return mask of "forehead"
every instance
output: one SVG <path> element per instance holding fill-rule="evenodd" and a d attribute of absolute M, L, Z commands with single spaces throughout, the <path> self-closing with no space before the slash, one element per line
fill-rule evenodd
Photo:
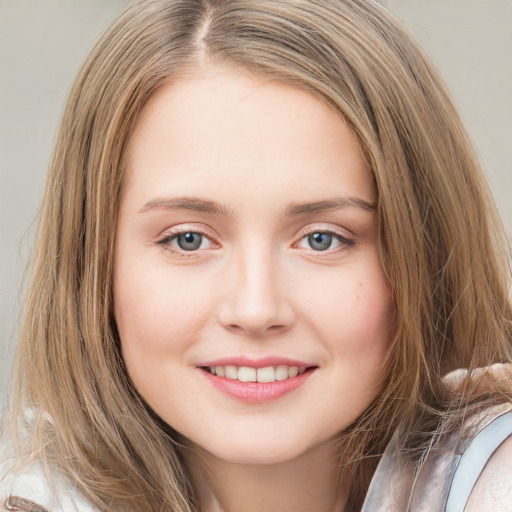
<path fill-rule="evenodd" d="M 191 188 L 202 193 L 212 193 L 212 188 L 222 184 L 222 189 L 215 192 L 237 193 L 250 186 L 252 193 L 265 192 L 268 197 L 272 189 L 284 191 L 293 183 L 295 192 L 308 192 L 322 199 L 335 186 L 339 195 L 356 192 L 364 199 L 373 202 L 375 197 L 371 175 L 366 166 L 355 136 L 339 114 L 322 99 L 301 89 L 260 76 L 236 73 L 230 69 L 214 67 L 165 85 L 152 96 L 143 109 L 137 122 L 128 147 L 126 187 L 136 188 L 140 194 L 154 194 L 157 189 L 174 188 L 173 192 L 189 193 Z"/>

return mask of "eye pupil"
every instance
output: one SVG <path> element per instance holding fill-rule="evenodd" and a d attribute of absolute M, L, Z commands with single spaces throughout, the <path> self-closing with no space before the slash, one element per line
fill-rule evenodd
<path fill-rule="evenodd" d="M 183 250 L 188 251 L 197 250 L 201 246 L 202 240 L 202 235 L 198 233 L 191 232 L 187 232 L 177 236 L 176 240 L 179 247 Z"/>
<path fill-rule="evenodd" d="M 315 250 L 322 251 L 329 249 L 332 243 L 333 236 L 328 233 L 315 233 L 308 235 L 308 242 L 311 248 Z"/>

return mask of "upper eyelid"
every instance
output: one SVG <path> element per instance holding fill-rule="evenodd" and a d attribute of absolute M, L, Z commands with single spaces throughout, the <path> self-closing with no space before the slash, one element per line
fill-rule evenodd
<path fill-rule="evenodd" d="M 154 244 L 177 256 L 189 258 L 197 257 L 204 251 L 218 248 L 220 245 L 213 237 L 205 233 L 200 229 L 194 228 L 196 229 L 177 229 L 174 231 L 168 229 L 160 236 L 154 240 Z M 188 232 L 197 233 L 208 239 L 209 243 L 208 247 L 201 249 L 200 248 L 188 251 L 182 249 L 173 243 L 178 236 Z"/>
<path fill-rule="evenodd" d="M 357 241 L 356 236 L 352 231 L 338 225 L 330 223 L 311 223 L 299 230 L 291 246 L 293 248 L 303 250 L 316 256 L 325 258 L 344 251 L 356 245 Z M 339 240 L 341 248 L 337 247 L 323 251 L 317 251 L 303 247 L 299 247 L 299 245 L 305 238 L 314 233 L 328 233 Z"/>
<path fill-rule="evenodd" d="M 329 233 L 340 236 L 347 239 L 354 239 L 355 235 L 352 231 L 346 228 L 329 223 L 316 223 L 318 224 L 313 223 L 306 226 L 302 228 L 298 231 L 297 238 L 300 239 L 303 237 L 316 232 Z"/>
<path fill-rule="evenodd" d="M 355 234 L 346 228 L 330 223 L 311 223 L 300 229 L 295 236 L 292 245 L 296 244 L 306 236 L 317 232 L 326 233 L 351 241 L 355 241 Z M 181 234 L 189 232 L 197 233 L 208 238 L 213 244 L 219 244 L 218 237 L 211 229 L 200 226 L 194 226 L 193 223 L 186 223 L 166 228 L 155 240 L 158 244 L 168 239 L 172 239 Z"/>
<path fill-rule="evenodd" d="M 164 239 L 175 237 L 181 234 L 188 233 L 186 232 L 197 233 L 206 237 L 215 243 L 215 235 L 208 229 L 202 227 L 198 227 L 187 224 L 180 224 L 178 225 L 167 228 L 159 235 L 156 238 L 157 241 L 166 240 Z"/>
<path fill-rule="evenodd" d="M 295 246 L 303 240 L 309 236 L 314 233 L 323 233 L 328 234 L 333 236 L 333 238 L 337 238 L 340 243 L 344 243 L 347 245 L 352 245 L 356 243 L 355 239 L 333 231 L 322 230 L 312 231 L 313 232 L 306 233 L 298 238 L 296 242 L 295 241 L 293 245 Z"/>
<path fill-rule="evenodd" d="M 200 257 L 202 252 L 212 248 L 215 249 L 215 246 L 219 246 L 218 242 L 209 235 L 196 228 L 197 229 L 177 229 L 174 231 L 165 230 L 163 235 L 162 235 L 154 241 L 154 244 L 158 246 L 176 257 L 184 258 L 193 260 L 195 258 Z M 196 233 L 208 239 L 209 241 L 209 247 L 187 251 L 173 244 L 177 237 L 187 232 Z"/>

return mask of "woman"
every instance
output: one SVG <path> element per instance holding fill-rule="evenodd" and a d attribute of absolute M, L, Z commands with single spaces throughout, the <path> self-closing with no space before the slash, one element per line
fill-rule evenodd
<path fill-rule="evenodd" d="M 508 424 L 511 397 L 509 364 L 512 360 L 507 259 L 498 221 L 467 137 L 442 83 L 423 54 L 383 8 L 369 1 L 153 0 L 133 3 L 98 43 L 79 74 L 68 103 L 50 169 L 24 325 L 20 338 L 10 416 L 13 452 L 4 462 L 3 497 L 7 510 L 253 511 L 443 510 L 462 496 L 455 466 L 480 433 L 497 439 L 495 425 Z M 503 509 L 510 500 L 510 445 L 505 431 L 485 470 L 477 473 L 463 504 L 468 510 Z"/>

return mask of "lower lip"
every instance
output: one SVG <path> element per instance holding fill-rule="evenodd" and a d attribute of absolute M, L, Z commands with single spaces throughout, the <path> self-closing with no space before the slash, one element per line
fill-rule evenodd
<path fill-rule="evenodd" d="M 248 382 L 242 382 L 236 379 L 228 379 L 224 377 L 215 376 L 206 370 L 201 370 L 209 382 L 217 389 L 242 401 L 252 403 L 262 403 L 277 399 L 295 390 L 305 383 L 315 369 L 311 369 L 299 375 L 280 381 L 275 381 L 270 383 Z"/>

